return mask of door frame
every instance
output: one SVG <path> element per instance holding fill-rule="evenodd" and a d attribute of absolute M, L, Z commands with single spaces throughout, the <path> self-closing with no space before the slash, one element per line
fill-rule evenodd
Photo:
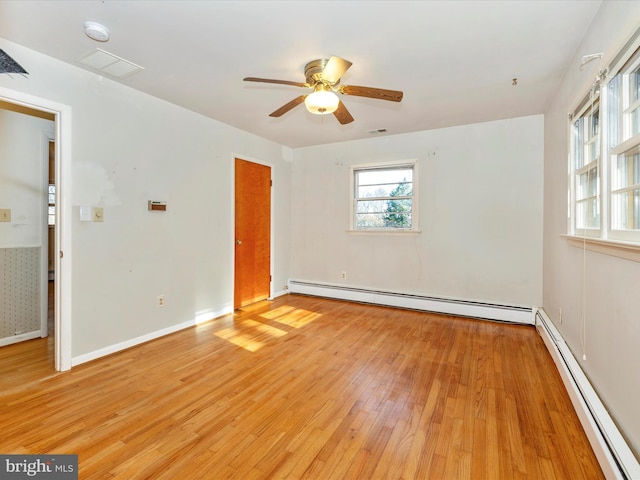
<path fill-rule="evenodd" d="M 55 132 L 53 136 L 46 132 L 41 132 L 42 152 L 42 161 L 46 168 L 43 168 L 42 183 L 45 190 L 44 195 L 44 221 L 41 226 L 42 230 L 42 250 L 40 259 L 42 275 L 40 281 L 40 288 L 41 298 L 40 304 L 41 310 L 40 314 L 41 318 L 41 338 L 47 337 L 50 333 L 48 327 L 48 304 L 49 260 L 49 236 L 48 213 L 49 158 L 49 145 L 52 141 L 55 147 Z M 54 224 L 54 250 L 55 248 L 55 231 L 57 226 Z"/>
<path fill-rule="evenodd" d="M 235 289 L 235 207 L 235 177 L 236 173 L 235 164 L 235 160 L 238 159 L 268 167 L 270 168 L 272 186 L 270 190 L 270 246 L 270 264 L 269 266 L 270 274 L 269 295 L 268 300 L 273 300 L 274 270 L 274 186 L 273 179 L 274 165 L 269 162 L 263 161 L 247 155 L 232 153 L 231 158 L 231 178 L 230 182 L 231 188 L 231 198 L 230 202 L 232 223 L 231 228 L 229 245 L 231 245 L 231 299 L 230 303 L 232 312 L 234 310 L 235 298 L 234 299 Z"/>
<path fill-rule="evenodd" d="M 72 367 L 71 348 L 71 328 L 72 324 L 71 313 L 72 288 L 71 269 L 72 252 L 71 247 L 72 232 L 71 227 L 72 212 L 71 137 L 71 107 L 67 105 L 6 88 L 0 86 L 0 99 L 6 102 L 54 114 L 55 118 L 54 134 L 56 143 L 55 148 L 56 163 L 55 167 L 56 187 L 56 222 L 55 239 L 57 255 L 55 261 L 55 354 L 55 370 L 60 371 L 68 370 Z M 62 251 L 64 256 L 60 258 Z"/>

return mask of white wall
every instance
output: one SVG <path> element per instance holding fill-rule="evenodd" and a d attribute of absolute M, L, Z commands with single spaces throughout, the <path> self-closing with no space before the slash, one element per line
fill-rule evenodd
<path fill-rule="evenodd" d="M 640 457 L 640 418 L 638 407 L 640 395 L 640 375 L 637 370 L 640 363 L 640 295 L 640 263 L 587 251 L 569 245 L 561 235 L 567 233 L 567 115 L 587 92 L 599 69 L 604 67 L 615 55 L 640 23 L 640 2 L 604 2 L 585 38 L 568 68 L 555 98 L 545 116 L 544 237 L 544 309 L 562 334 L 613 417 L 635 451 Z M 581 71 L 578 67 L 581 56 L 601 52 L 605 54 L 601 62 L 594 62 Z M 582 325 L 583 312 L 586 320 Z"/>
<path fill-rule="evenodd" d="M 1 39 L 0 46 L 29 72 L 28 77 L 0 75 L 0 86 L 70 106 L 72 111 L 72 180 L 65 186 L 72 189 L 73 205 L 72 232 L 72 356 L 77 357 L 141 336 L 190 321 L 200 314 L 213 316 L 233 309 L 233 159 L 237 156 L 268 163 L 273 167 L 274 187 L 273 252 L 275 292 L 287 283 L 289 268 L 289 205 L 291 164 L 281 146 L 233 128 Z M 104 223 L 79 222 L 79 206 L 104 206 Z M 167 213 L 147 211 L 147 200 L 167 201 Z M 166 306 L 161 309 L 156 306 L 156 296 L 165 295 Z"/>
<path fill-rule="evenodd" d="M 292 197 L 292 278 L 297 279 L 513 305 L 538 306 L 542 304 L 542 234 L 543 116 L 534 116 L 321 146 L 297 149 L 294 154 Z M 419 214 L 422 233 L 416 236 L 349 235 L 349 168 L 352 164 L 417 159 L 419 166 Z M 347 281 L 340 279 L 343 271 L 347 271 Z"/>

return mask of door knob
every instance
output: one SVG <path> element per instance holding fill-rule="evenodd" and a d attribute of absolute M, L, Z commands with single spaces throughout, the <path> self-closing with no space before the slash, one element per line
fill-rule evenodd
<path fill-rule="evenodd" d="M 234 242 L 238 245 L 241 245 L 242 244 L 242 240 L 236 240 L 236 242 Z"/>

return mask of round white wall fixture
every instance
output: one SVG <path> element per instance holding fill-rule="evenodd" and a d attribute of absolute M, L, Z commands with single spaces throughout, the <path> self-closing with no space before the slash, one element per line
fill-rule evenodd
<path fill-rule="evenodd" d="M 84 23 L 84 26 L 86 35 L 92 39 L 101 42 L 105 42 L 109 40 L 109 30 L 104 26 L 96 22 L 88 21 Z"/>

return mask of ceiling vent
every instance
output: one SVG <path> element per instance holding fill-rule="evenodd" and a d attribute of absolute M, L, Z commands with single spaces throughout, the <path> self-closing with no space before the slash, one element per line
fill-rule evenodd
<path fill-rule="evenodd" d="M 134 63 L 112 54 L 101 49 L 97 48 L 96 50 L 78 59 L 78 62 L 100 72 L 116 78 L 124 78 L 139 71 L 144 70 L 144 68 Z"/>
<path fill-rule="evenodd" d="M 376 135 L 375 134 L 387 133 L 387 129 L 385 128 L 381 128 L 377 129 L 369 130 L 368 133 Z"/>
<path fill-rule="evenodd" d="M 12 58 L 1 49 L 0 50 L 0 73 L 16 73 L 24 75 L 29 73 L 25 69 Z"/>

